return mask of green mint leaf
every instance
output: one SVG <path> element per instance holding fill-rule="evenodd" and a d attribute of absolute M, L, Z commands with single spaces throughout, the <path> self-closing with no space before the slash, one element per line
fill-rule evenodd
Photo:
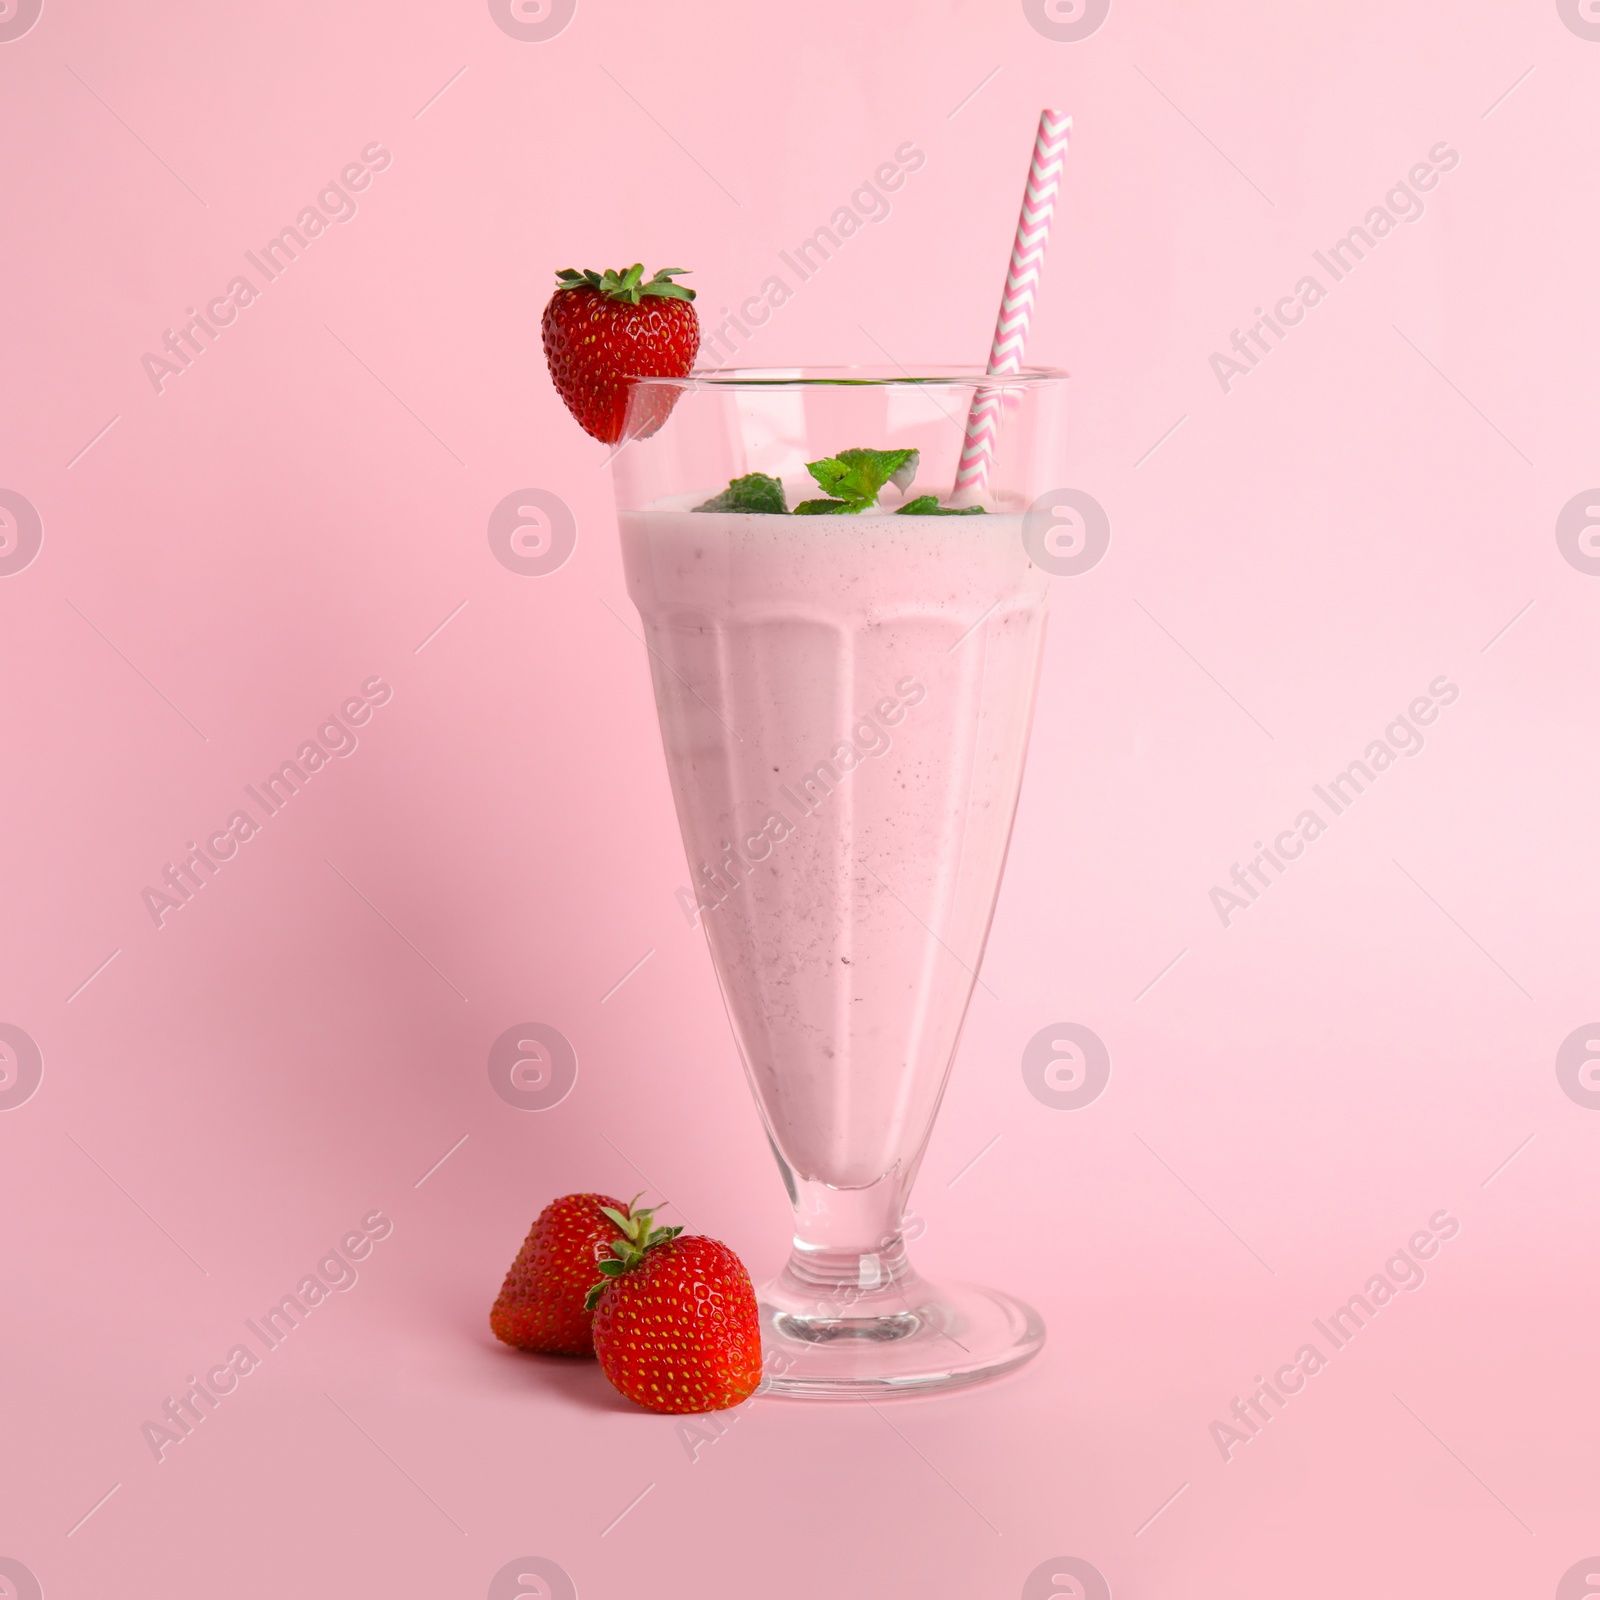
<path fill-rule="evenodd" d="M 867 502 L 854 502 L 836 499 L 811 499 L 799 503 L 794 509 L 795 515 L 857 514 L 867 508 Z"/>
<path fill-rule="evenodd" d="M 903 451 L 883 453 L 890 455 L 900 455 L 904 458 L 899 465 L 892 470 L 889 477 L 889 483 L 903 492 L 908 488 L 915 477 L 920 463 L 920 451 L 913 449 Z"/>
<path fill-rule="evenodd" d="M 702 512 L 734 512 L 784 514 L 788 511 L 782 482 L 773 477 L 756 472 L 731 480 L 727 488 L 693 509 Z"/>
<path fill-rule="evenodd" d="M 961 515 L 984 514 L 985 508 L 980 505 L 965 507 L 953 507 L 941 506 L 938 502 L 937 496 L 929 494 L 916 497 L 898 508 L 897 514 L 907 515 L 957 516 Z"/>
<path fill-rule="evenodd" d="M 860 510 L 875 504 L 879 493 L 889 483 L 904 490 L 913 479 L 919 462 L 919 451 L 912 449 L 882 451 L 868 448 L 843 450 L 836 456 L 807 464 L 808 471 L 828 496 L 850 503 L 851 509 Z"/>

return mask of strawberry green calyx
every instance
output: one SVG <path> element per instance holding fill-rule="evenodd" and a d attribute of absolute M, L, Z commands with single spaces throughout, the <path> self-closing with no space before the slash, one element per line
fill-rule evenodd
<path fill-rule="evenodd" d="M 631 1201 L 626 1215 L 610 1207 L 602 1207 L 603 1212 L 622 1230 L 623 1237 L 611 1243 L 612 1256 L 596 1262 L 601 1278 L 588 1292 L 584 1308 L 593 1311 L 601 1295 L 613 1280 L 639 1267 L 650 1250 L 675 1238 L 684 1231 L 682 1226 L 656 1227 L 654 1223 L 654 1209 L 637 1210 Z"/>
<path fill-rule="evenodd" d="M 648 280 L 644 280 L 642 264 L 636 263 L 623 271 L 608 269 L 603 273 L 592 270 L 563 269 L 557 273 L 558 287 L 562 289 L 591 288 L 610 299 L 638 305 L 643 297 L 651 296 L 691 301 L 695 298 L 695 290 L 675 284 L 672 279 L 693 269 L 661 268 Z"/>

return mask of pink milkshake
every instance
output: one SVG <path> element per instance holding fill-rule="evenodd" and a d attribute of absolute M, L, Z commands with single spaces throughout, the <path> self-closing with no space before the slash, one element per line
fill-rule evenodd
<path fill-rule="evenodd" d="M 645 622 L 666 754 L 683 835 L 724 997 L 769 1134 L 795 1185 L 909 1190 L 937 1108 L 987 937 L 1019 788 L 1044 626 L 1048 578 L 1026 557 L 1017 516 L 954 518 L 878 515 L 809 518 L 662 511 L 624 514 L 621 524 L 629 590 Z"/>
<path fill-rule="evenodd" d="M 643 622 L 667 763 L 699 913 L 745 1068 L 796 1213 L 790 1263 L 760 1296 L 775 1389 L 838 1394 L 961 1381 L 962 1352 L 981 1344 L 982 1376 L 1032 1355 L 1043 1334 L 1028 1308 L 988 1291 L 929 1286 L 906 1261 L 901 1217 L 937 1113 L 984 953 L 1020 788 L 1046 622 L 1049 577 L 1028 553 L 1022 497 L 1000 485 L 978 515 L 898 513 L 913 497 L 904 485 L 885 487 L 885 501 L 857 514 L 787 514 L 691 509 L 719 486 L 708 472 L 687 493 L 673 433 L 694 439 L 695 379 L 658 435 L 626 445 L 619 459 L 619 515 L 627 585 Z M 780 437 L 771 449 L 789 508 L 816 492 Z M 739 408 L 771 432 L 771 395 Z M 943 451 L 952 477 L 959 434 L 943 426 Z M 862 405 L 848 388 L 822 403 Z"/>

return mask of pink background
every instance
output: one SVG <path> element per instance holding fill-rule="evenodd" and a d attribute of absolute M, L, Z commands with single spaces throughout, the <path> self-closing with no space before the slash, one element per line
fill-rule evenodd
<path fill-rule="evenodd" d="M 5 853 L 0 1018 L 38 1043 L 43 1083 L 0 1117 L 3 1397 L 0 1553 L 58 1596 L 480 1595 L 519 1556 L 556 1562 L 585 1600 L 645 1595 L 1095 1596 L 1142 1597 L 1547 1596 L 1600 1542 L 1594 1450 L 1600 1115 L 1557 1083 L 1557 1047 L 1597 1015 L 1596 578 L 1557 549 L 1558 512 L 1596 482 L 1594 152 L 1600 143 L 1599 17 L 1590 5 L 1122 1 L 1080 41 L 1045 38 L 1015 0 L 795 7 L 585 0 L 555 38 L 516 40 L 483 4 L 46 4 L 31 30 L 0 44 L 5 249 L 0 484 L 38 508 L 44 547 L 0 584 Z M 1025 1291 L 1052 1329 L 1044 1355 L 1016 1378 L 949 1399 L 847 1409 L 759 1401 L 709 1439 L 614 1401 L 595 1370 L 512 1357 L 487 1336 L 486 1309 L 533 1213 L 560 1191 L 650 1188 L 765 1274 L 781 1260 L 787 1209 L 740 1075 L 703 946 L 673 898 L 684 878 L 640 644 L 630 635 L 602 449 L 573 428 L 545 379 L 537 321 L 557 266 L 687 264 L 707 315 L 748 295 L 907 140 L 927 162 L 747 346 L 753 362 L 981 359 L 1037 112 L 1049 102 L 1077 118 L 1032 355 L 1075 373 L 1074 485 L 1107 508 L 1113 543 L 1092 572 L 1059 580 L 1031 764 L 985 975 L 917 1196 L 923 1265 Z M 359 738 L 158 930 L 140 894 L 374 674 L 394 690 Z M 336 1293 L 158 1465 L 140 1428 L 373 1209 L 394 1225 Z M 1226 1463 L 1207 1430 L 1442 1207 L 1461 1228 L 1398 1299 Z M 1287 874 L 1224 928 L 1207 896 L 1442 673 L 1460 697 Z M 158 396 L 140 360 L 374 140 L 393 156 L 357 202 Z M 1207 360 L 1444 140 L 1461 158 L 1425 201 L 1226 395 Z M 580 1060 L 576 1088 L 552 1110 L 516 1110 L 490 1084 L 490 1044 L 528 1020 L 561 1030 Z M 1042 1105 L 1020 1072 L 1029 1039 L 1070 1020 L 1106 1041 L 1110 1086 L 1081 1110 Z M 489 511 L 530 486 L 571 507 L 577 547 L 546 576 L 513 573 L 489 548 Z"/>

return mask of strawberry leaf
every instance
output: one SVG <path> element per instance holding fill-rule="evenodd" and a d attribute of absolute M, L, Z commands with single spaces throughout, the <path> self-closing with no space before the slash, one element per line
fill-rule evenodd
<path fill-rule="evenodd" d="M 673 277 L 683 275 L 690 270 L 677 267 L 660 269 L 647 281 L 643 281 L 643 264 L 635 263 L 625 270 L 608 269 L 603 273 L 590 269 L 561 269 L 557 274 L 558 289 L 591 288 L 610 298 L 634 305 L 640 304 L 642 296 L 654 296 L 693 301 L 696 291 L 672 282 Z"/>
<path fill-rule="evenodd" d="M 643 284 L 641 291 L 646 296 L 666 297 L 692 301 L 695 297 L 695 290 L 671 282 L 672 277 L 685 274 L 691 269 L 673 268 L 660 268 L 648 283 Z"/>

